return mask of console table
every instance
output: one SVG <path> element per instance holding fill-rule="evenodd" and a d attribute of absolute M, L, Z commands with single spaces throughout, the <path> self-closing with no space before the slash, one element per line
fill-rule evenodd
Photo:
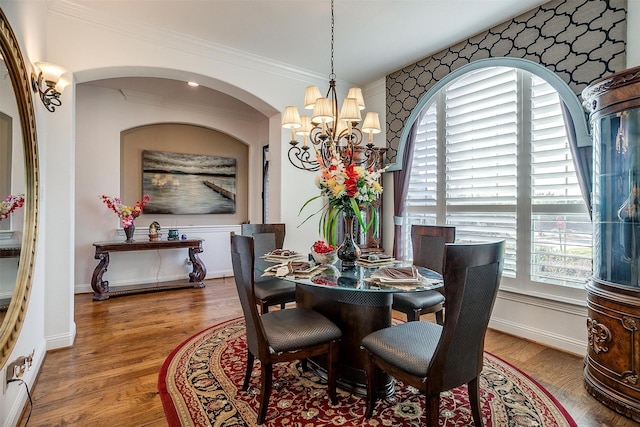
<path fill-rule="evenodd" d="M 111 296 L 116 296 L 190 287 L 200 288 L 204 287 L 203 281 L 206 275 L 206 268 L 197 254 L 203 252 L 202 245 L 203 239 L 187 239 L 183 240 L 136 241 L 132 242 L 117 241 L 101 242 L 92 243 L 95 248 L 95 259 L 100 260 L 93 273 L 91 284 L 93 291 L 93 300 L 99 301 L 107 299 Z M 187 280 L 169 281 L 129 286 L 124 286 L 114 291 L 109 291 L 109 282 L 101 279 L 109 264 L 109 252 L 143 251 L 167 249 L 179 249 L 183 248 L 188 249 L 189 257 L 193 268 Z"/>
<path fill-rule="evenodd" d="M 4 248 L 0 248 L 0 258 L 19 258 L 21 254 L 21 248 L 19 247 L 2 247 Z"/>

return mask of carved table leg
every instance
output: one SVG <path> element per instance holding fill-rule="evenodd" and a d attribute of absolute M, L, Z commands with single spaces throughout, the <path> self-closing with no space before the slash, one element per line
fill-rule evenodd
<path fill-rule="evenodd" d="M 189 248 L 189 257 L 193 267 L 193 271 L 189 274 L 190 282 L 198 282 L 194 287 L 204 287 L 203 281 L 206 275 L 206 269 L 203 263 L 197 254 L 203 252 L 202 247 L 196 248 Z"/>
<path fill-rule="evenodd" d="M 96 253 L 95 258 L 100 260 L 98 264 L 94 270 L 91 282 L 91 285 L 94 292 L 93 295 L 93 300 L 105 300 L 109 298 L 109 285 L 108 281 L 103 281 L 102 278 L 103 274 L 107 271 L 107 268 L 109 264 L 109 252 L 103 252 L 101 253 Z"/>

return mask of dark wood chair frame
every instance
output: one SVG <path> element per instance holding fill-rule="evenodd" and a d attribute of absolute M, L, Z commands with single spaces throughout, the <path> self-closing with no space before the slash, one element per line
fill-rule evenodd
<path fill-rule="evenodd" d="M 441 226 L 419 225 L 414 225 L 411 225 L 411 235 L 413 251 L 413 264 L 419 266 L 425 267 L 442 274 L 444 262 L 445 244 L 455 242 L 455 227 L 451 226 Z M 394 295 L 394 300 L 392 308 L 403 313 L 407 316 L 407 321 L 419 321 L 422 314 L 434 313 L 436 318 L 436 323 L 442 325 L 444 321 L 444 299 L 440 299 L 442 302 L 432 305 L 421 306 L 418 302 L 418 298 L 437 293 L 444 293 L 444 290 L 442 289 Z"/>
<path fill-rule="evenodd" d="M 337 403 L 336 383 L 337 383 L 338 354 L 340 338 L 296 348 L 289 348 L 283 351 L 274 351 L 267 337 L 268 335 L 262 320 L 263 316 L 276 316 L 280 314 L 291 315 L 285 318 L 304 320 L 319 317 L 337 329 L 338 328 L 322 315 L 310 309 L 296 308 L 267 314 L 262 316 L 258 313 L 256 304 L 249 303 L 255 300 L 253 271 L 255 258 L 254 253 L 253 238 L 249 236 L 240 236 L 231 232 L 231 251 L 234 276 L 245 318 L 247 335 L 247 361 L 242 390 L 246 391 L 249 386 L 255 358 L 261 362 L 261 396 L 257 419 L 257 424 L 263 424 L 265 420 L 272 387 L 273 364 L 298 360 L 304 362 L 306 358 L 322 355 L 327 355 L 328 367 L 328 374 L 327 385 L 329 398 L 333 405 Z M 314 331 L 309 332 L 309 328 L 293 321 L 284 335 L 294 337 L 302 331 L 309 342 L 315 340 L 307 338 L 314 332 L 326 335 L 326 329 L 318 328 Z M 292 316 L 299 311 L 302 316 Z M 311 311 L 315 316 L 307 316 Z"/>
<path fill-rule="evenodd" d="M 256 287 L 263 289 L 263 293 L 269 296 L 262 298 L 256 298 L 256 301 L 260 308 L 262 314 L 267 313 L 270 306 L 279 305 L 281 309 L 285 309 L 287 303 L 295 302 L 295 285 L 278 278 L 272 278 L 256 282 Z M 282 249 L 284 244 L 286 229 L 285 223 L 272 223 L 270 224 L 241 224 L 241 234 L 245 236 L 253 236 L 260 233 L 273 233 L 275 236 L 275 247 L 271 249 Z M 274 290 L 274 286 L 278 289 Z"/>
<path fill-rule="evenodd" d="M 386 329 L 400 328 L 430 331 L 429 336 L 441 334 L 433 354 L 428 354 L 430 362 L 426 369 L 426 375 L 420 376 L 413 375 L 364 348 L 366 354 L 367 390 L 367 407 L 364 415 L 368 418 L 372 416 L 377 396 L 375 392 L 379 369 L 383 370 L 397 379 L 420 390 L 426 397 L 426 426 L 438 427 L 440 393 L 467 383 L 474 424 L 478 427 L 482 426 L 478 376 L 483 369 L 484 339 L 497 293 L 502 272 L 505 242 L 501 241 L 493 243 L 473 244 L 447 244 L 444 272 L 445 291 L 447 300 L 447 315 L 443 326 L 427 322 L 412 322 Z M 396 357 L 401 364 L 402 357 Z M 408 337 L 402 335 L 403 341 Z"/>

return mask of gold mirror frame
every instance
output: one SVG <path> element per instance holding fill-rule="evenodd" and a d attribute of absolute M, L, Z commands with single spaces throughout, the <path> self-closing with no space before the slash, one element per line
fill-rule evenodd
<path fill-rule="evenodd" d="M 2 9 L 0 7 L 0 53 L 4 58 L 16 98 L 19 115 L 23 141 L 25 164 L 25 182 L 24 229 L 16 283 L 10 304 L 4 320 L 0 328 L 0 367 L 4 366 L 19 336 L 25 317 L 31 291 L 34 267 L 37 235 L 38 197 L 38 190 L 39 186 L 36 124 L 29 76 L 15 35 Z"/>

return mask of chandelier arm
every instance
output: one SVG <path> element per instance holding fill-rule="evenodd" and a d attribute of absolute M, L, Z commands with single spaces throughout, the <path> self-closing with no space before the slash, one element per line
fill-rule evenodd
<path fill-rule="evenodd" d="M 326 143 L 321 146 L 319 154 L 324 166 L 326 167 L 330 165 L 331 165 L 331 161 L 333 152 L 332 147 L 334 147 L 335 146 L 331 143 Z"/>
<path fill-rule="evenodd" d="M 343 139 L 343 138 L 347 140 L 348 145 L 355 147 L 356 146 L 360 146 L 363 140 L 363 135 L 362 130 L 354 126 L 351 130 L 351 135 L 347 129 L 342 130 L 338 136 L 337 134 L 336 140 L 339 141 Z"/>
<path fill-rule="evenodd" d="M 288 151 L 288 157 L 291 164 L 295 167 L 302 170 L 310 171 L 314 172 L 320 170 L 320 165 L 316 158 L 315 154 L 312 155 L 308 146 L 304 146 L 300 147 L 297 142 L 293 141 L 290 144 L 291 146 Z"/>

